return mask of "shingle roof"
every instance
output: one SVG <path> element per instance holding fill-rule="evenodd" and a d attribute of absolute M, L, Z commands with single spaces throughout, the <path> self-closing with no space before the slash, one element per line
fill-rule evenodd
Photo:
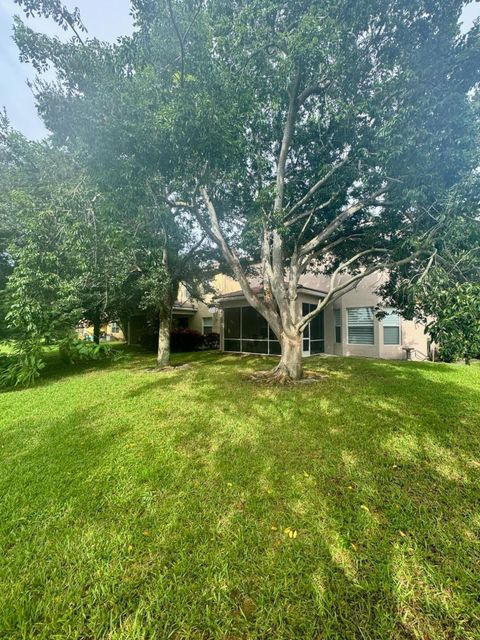
<path fill-rule="evenodd" d="M 306 274 L 300 278 L 300 283 L 298 286 L 298 290 L 308 290 L 320 294 L 326 293 L 328 286 L 328 279 L 324 276 L 313 276 L 313 274 Z M 239 290 L 218 295 L 217 299 L 224 299 L 240 297 L 244 296 L 243 292 L 240 288 Z M 263 285 L 256 285 L 252 283 L 251 288 L 254 293 L 259 294 L 263 293 Z"/>

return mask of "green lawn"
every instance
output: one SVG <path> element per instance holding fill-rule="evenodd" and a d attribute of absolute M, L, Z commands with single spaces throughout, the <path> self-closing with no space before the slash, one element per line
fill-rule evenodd
<path fill-rule="evenodd" d="M 206 353 L 175 358 L 192 362 L 191 369 L 158 374 L 146 371 L 154 359 L 134 352 L 128 361 L 82 369 L 52 366 L 37 387 L 0 394 L 0 638 L 109 640 L 166 639 L 313 639 L 445 639 L 478 640 L 480 633 L 480 367 L 387 362 L 333 358 L 312 358 L 307 365 L 329 375 L 325 381 L 291 388 L 273 388 L 251 384 L 244 375 L 250 370 L 270 365 L 265 360 Z"/>

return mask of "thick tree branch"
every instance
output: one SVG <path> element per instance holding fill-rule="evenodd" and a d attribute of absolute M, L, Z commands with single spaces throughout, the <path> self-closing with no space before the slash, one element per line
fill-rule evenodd
<path fill-rule="evenodd" d="M 329 83 L 323 84 L 313 85 L 304 89 L 298 96 L 297 103 L 299 106 L 303 105 L 306 100 L 313 95 L 319 95 L 323 93 L 331 84 L 331 82 L 327 82 Z"/>
<path fill-rule="evenodd" d="M 327 174 L 317 181 L 310 189 L 303 198 L 294 205 L 288 212 L 286 216 L 287 218 L 292 215 L 312 198 L 319 189 L 325 185 L 334 173 L 348 162 L 350 158 L 345 158 L 345 159 L 333 166 L 327 173 Z M 287 224 L 293 224 L 289 220 Z M 328 202 L 330 203 L 332 199 Z"/>
<path fill-rule="evenodd" d="M 372 200 L 374 201 L 381 195 L 388 191 L 388 187 L 384 187 L 365 199 L 350 206 L 338 215 L 333 221 L 329 223 L 325 229 L 315 236 L 301 247 L 300 252 L 300 256 L 306 256 L 314 251 L 321 243 L 329 238 L 345 221 L 363 208 L 371 204 Z"/>
<path fill-rule="evenodd" d="M 329 290 L 324 298 L 320 299 L 316 308 L 310 313 L 303 317 L 297 326 L 299 331 L 303 331 L 309 322 L 321 312 L 328 304 L 336 299 L 352 288 L 360 281 L 375 272 L 400 266 L 411 262 L 420 256 L 428 252 L 421 250 L 416 252 L 405 258 L 395 261 L 386 261 L 377 263 L 371 267 L 353 276 L 348 280 L 336 286 L 336 279 L 339 273 L 345 270 L 355 262 L 366 255 L 373 253 L 388 253 L 388 249 L 378 248 L 360 252 L 344 263 L 341 264 L 334 272 L 331 279 Z"/>
<path fill-rule="evenodd" d="M 195 211 L 199 223 L 202 227 L 220 248 L 225 259 L 228 263 L 241 287 L 243 293 L 248 303 L 263 315 L 271 325 L 273 330 L 279 335 L 281 332 L 281 324 L 278 316 L 269 305 L 265 304 L 252 289 L 244 270 L 236 253 L 228 244 L 220 227 L 215 207 L 209 196 L 207 189 L 204 187 L 200 187 L 200 194 L 207 208 L 211 229 L 206 228 L 198 210 Z"/>
<path fill-rule="evenodd" d="M 292 141 L 294 134 L 296 117 L 298 113 L 298 104 L 297 99 L 299 91 L 301 79 L 301 71 L 298 67 L 290 91 L 288 110 L 277 164 L 276 191 L 274 203 L 274 214 L 279 215 L 283 208 L 284 200 L 286 164 Z M 271 252 L 272 260 L 272 272 L 271 285 L 280 310 L 288 316 L 283 320 L 288 322 L 292 321 L 290 310 L 290 306 L 286 303 L 286 295 L 284 279 L 284 271 L 283 240 L 281 235 L 275 228 L 272 232 L 272 248 Z"/>
<path fill-rule="evenodd" d="M 276 191 L 274 206 L 274 212 L 280 212 L 283 208 L 285 185 L 285 176 L 286 164 L 295 128 L 295 121 L 298 111 L 297 97 L 299 89 L 301 77 L 301 71 L 298 69 L 295 76 L 290 93 L 289 104 L 286 122 L 284 128 L 283 136 L 277 164 Z"/>

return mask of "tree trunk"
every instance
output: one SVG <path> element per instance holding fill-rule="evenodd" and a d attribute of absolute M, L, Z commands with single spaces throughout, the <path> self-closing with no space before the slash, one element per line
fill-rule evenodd
<path fill-rule="evenodd" d="M 158 341 L 157 364 L 158 369 L 169 365 L 170 357 L 170 343 L 171 321 L 171 309 L 163 308 L 159 314 L 159 336 Z"/>
<path fill-rule="evenodd" d="M 303 377 L 302 356 L 302 334 L 294 334 L 288 335 L 284 333 L 280 338 L 281 348 L 281 358 L 279 363 L 275 370 L 275 376 L 282 381 L 286 382 L 290 380 L 299 380 Z"/>
<path fill-rule="evenodd" d="M 93 340 L 95 344 L 99 344 L 100 342 L 101 323 L 100 316 L 95 316 L 93 322 Z"/>

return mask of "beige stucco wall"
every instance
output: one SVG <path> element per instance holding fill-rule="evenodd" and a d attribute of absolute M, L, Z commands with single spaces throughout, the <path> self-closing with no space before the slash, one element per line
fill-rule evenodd
<path fill-rule="evenodd" d="M 406 355 L 403 347 L 411 347 L 415 349 L 414 357 L 424 360 L 427 356 L 427 337 L 424 332 L 424 325 L 400 318 L 400 345 L 383 345 L 383 320 L 374 319 L 374 345 L 348 345 L 348 338 L 347 309 L 358 307 L 377 307 L 381 301 L 379 297 L 375 292 L 381 285 L 385 276 L 381 274 L 373 274 L 360 282 L 355 289 L 345 294 L 333 303 L 333 309 L 341 309 L 342 323 L 342 344 L 335 344 L 334 310 L 331 311 L 331 315 L 333 342 L 333 353 L 339 355 L 373 357 L 389 359 L 405 359 Z"/>
<path fill-rule="evenodd" d="M 183 284 L 179 286 L 178 302 L 186 302 L 191 300 L 197 305 L 197 311 L 188 320 L 188 327 L 203 334 L 203 318 L 212 318 L 213 324 L 212 331 L 216 333 L 220 333 L 221 327 L 221 313 L 219 309 L 215 307 L 214 299 L 217 296 L 239 290 L 239 285 L 235 280 L 228 276 L 223 274 L 217 274 L 214 278 L 212 282 L 213 293 L 209 293 L 204 296 L 203 300 L 193 300 L 185 286 Z"/>
<path fill-rule="evenodd" d="M 354 356 L 391 359 L 405 359 L 406 355 L 403 347 L 411 347 L 415 349 L 414 358 L 422 360 L 427 358 L 427 337 L 424 332 L 424 325 L 400 318 L 400 344 L 392 346 L 383 344 L 383 321 L 374 318 L 374 345 L 352 345 L 348 343 L 347 309 L 357 307 L 371 307 L 376 308 L 380 302 L 380 298 L 375 292 L 382 283 L 384 276 L 374 274 L 359 283 L 356 288 L 350 291 L 325 308 L 324 313 L 325 343 L 325 353 L 343 356 Z M 342 342 L 337 344 L 335 340 L 335 312 L 337 308 L 341 310 L 342 324 Z M 300 307 L 304 302 L 313 304 L 319 301 L 317 296 L 299 291 L 298 303 Z M 248 306 L 244 299 L 224 300 L 222 307 L 231 307 Z M 221 332 L 221 349 L 223 349 L 223 328 Z"/>
<path fill-rule="evenodd" d="M 193 300 L 197 307 L 196 313 L 189 318 L 188 323 L 189 328 L 197 331 L 203 334 L 203 318 L 212 318 L 212 331 L 219 334 L 221 330 L 221 314 L 220 309 L 216 308 L 214 300 L 217 296 L 239 290 L 239 285 L 235 280 L 228 276 L 223 274 L 217 274 L 211 284 L 214 291 L 205 295 L 202 300 Z M 184 285 L 180 285 L 178 299 L 181 303 L 192 299 Z"/>
<path fill-rule="evenodd" d="M 197 305 L 198 309 L 194 315 L 189 318 L 189 328 L 197 331 L 203 334 L 203 318 L 212 318 L 213 324 L 212 332 L 220 333 L 220 313 L 218 309 L 208 305 L 201 301 L 197 301 Z"/>

